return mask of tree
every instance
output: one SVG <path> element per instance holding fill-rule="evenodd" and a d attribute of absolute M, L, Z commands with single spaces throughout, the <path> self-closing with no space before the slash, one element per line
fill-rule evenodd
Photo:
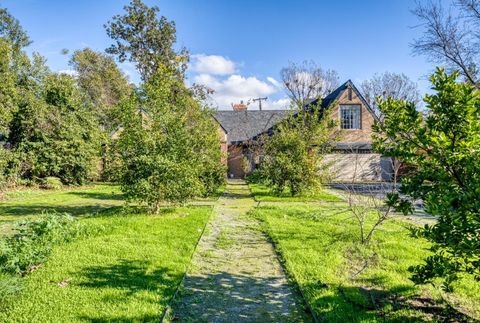
<path fill-rule="evenodd" d="M 82 100 L 74 79 L 69 75 L 49 73 L 38 86 L 30 91 L 24 91 L 18 108 L 13 117 L 9 140 L 13 148 L 19 154 L 21 175 L 29 179 L 43 178 L 51 176 L 60 178 L 64 184 L 81 184 L 92 176 L 95 169 L 98 152 L 98 127 L 86 104 Z"/>
<path fill-rule="evenodd" d="M 163 203 L 181 204 L 192 198 L 215 190 L 224 175 L 220 161 L 220 141 L 216 126 L 209 112 L 205 111 L 192 97 L 190 91 L 185 87 L 183 78 L 177 76 L 176 71 L 161 65 L 158 72 L 152 75 L 142 87 L 141 97 L 132 98 L 125 109 L 124 127 L 119 139 L 119 147 L 122 157 L 122 167 L 120 178 L 122 189 L 129 200 L 138 201 L 147 205 L 152 213 L 158 213 Z M 139 104 L 143 109 L 138 110 Z"/>
<path fill-rule="evenodd" d="M 412 45 L 414 53 L 424 55 L 434 62 L 441 64 L 446 64 L 450 71 L 458 70 L 466 81 L 479 87 L 480 85 L 478 65 L 479 61 L 480 49 L 478 45 L 478 41 L 480 21 L 480 0 L 458 0 L 453 2 L 452 7 L 447 10 L 444 9 L 439 1 L 430 0 L 427 2 L 418 2 L 416 8 L 413 12 L 420 21 L 420 26 L 424 28 L 423 36 L 415 40 Z"/>
<path fill-rule="evenodd" d="M 105 26 L 108 36 L 117 42 L 106 49 L 107 53 L 112 54 L 117 56 L 120 62 L 129 61 L 135 63 L 142 78 L 145 82 L 152 75 L 157 72 L 160 65 L 166 66 L 170 68 L 179 67 L 177 63 L 181 56 L 186 56 L 186 52 L 182 51 L 179 56 L 172 47 L 176 41 L 176 32 L 175 23 L 162 16 L 157 19 L 157 14 L 159 10 L 158 6 L 149 7 L 140 0 L 132 0 L 129 5 L 123 7 L 127 14 L 121 15 L 115 15 Z"/>
<path fill-rule="evenodd" d="M 103 179 L 112 180 L 115 173 L 115 166 L 118 162 L 113 149 L 113 137 L 120 128 L 121 102 L 129 97 L 134 87 L 128 83 L 128 79 L 121 71 L 118 67 L 113 58 L 105 54 L 96 52 L 88 48 L 84 49 L 75 51 L 71 57 L 70 64 L 76 72 L 76 77 L 78 85 L 84 96 L 84 99 L 92 109 L 91 113 L 95 116 L 99 124 L 101 132 L 102 150 L 102 160 L 101 175 Z"/>
<path fill-rule="evenodd" d="M 322 164 L 322 158 L 331 148 L 331 143 L 334 139 L 332 134 L 335 127 L 335 123 L 328 110 L 323 110 L 319 104 L 305 109 L 300 106 L 286 119 L 274 128 L 272 135 L 265 135 L 263 139 L 264 159 L 261 164 L 262 177 L 269 183 L 276 194 L 280 194 L 288 188 L 291 195 L 297 195 L 309 189 L 314 189 L 318 188 L 325 170 Z"/>
<path fill-rule="evenodd" d="M 0 37 L 7 39 L 11 43 L 14 50 L 18 53 L 22 48 L 31 44 L 29 37 L 23 29 L 18 20 L 13 17 L 6 8 L 0 8 Z"/>
<path fill-rule="evenodd" d="M 388 72 L 385 72 L 381 74 L 376 74 L 370 79 L 362 82 L 361 87 L 362 93 L 365 99 L 380 119 L 382 119 L 376 100 L 379 97 L 385 100 L 388 98 L 401 99 L 418 104 L 421 102 L 421 97 L 416 83 L 412 82 L 404 73 L 400 74 Z"/>
<path fill-rule="evenodd" d="M 391 181 L 382 183 L 366 184 L 359 178 L 358 174 L 365 170 L 365 165 L 359 161 L 359 154 L 352 151 L 356 157 L 354 161 L 352 178 L 350 183 L 341 183 L 342 189 L 339 193 L 344 197 L 348 204 L 348 210 L 353 216 L 354 221 L 358 224 L 360 235 L 360 242 L 366 245 L 371 241 L 374 234 L 384 223 L 390 219 L 394 209 L 394 205 L 397 201 L 398 186 L 397 184 L 398 176 L 401 164 L 396 162 L 392 158 L 392 164 Z M 384 198 L 388 200 L 385 203 Z M 360 185 L 356 184 L 360 181 Z"/>
<path fill-rule="evenodd" d="M 294 103 L 297 106 L 303 106 L 307 103 L 309 99 L 313 99 L 322 98 L 338 87 L 339 83 L 338 73 L 333 70 L 324 70 L 312 61 L 304 61 L 300 63 L 290 63 L 290 65 L 281 70 L 281 79 L 289 97 Z"/>
<path fill-rule="evenodd" d="M 127 77 L 121 72 L 114 60 L 110 57 L 104 54 L 96 52 L 88 48 L 75 51 L 69 63 L 77 73 L 76 77 L 78 84 L 86 99 L 94 110 L 93 112 L 98 120 L 103 132 L 108 136 L 119 127 L 119 122 L 116 109 L 120 101 L 124 98 L 129 96 L 132 88 L 128 81 Z"/>
<path fill-rule="evenodd" d="M 419 283 L 433 282 L 438 277 L 443 278 L 443 287 L 448 291 L 452 289 L 452 284 L 461 273 L 470 273 L 480 280 L 480 213 L 478 202 L 480 187 L 480 103 L 480 92 L 471 85 L 457 82 L 458 72 L 449 75 L 442 69 L 438 69 L 431 79 L 435 94 L 425 96 L 427 112 L 425 116 L 416 109 L 413 103 L 391 98 L 380 101 L 379 108 L 385 116 L 383 123 L 376 123 L 374 127 L 374 148 L 382 154 L 400 159 L 414 170 L 403 179 L 400 191 L 409 198 L 400 198 L 398 194 L 389 203 L 405 213 L 412 211 L 411 200 L 423 199 L 425 211 L 438 219 L 436 224 L 427 226 L 414 232 L 431 241 L 433 254 L 425 259 L 425 263 L 411 268 L 414 282 Z"/>
<path fill-rule="evenodd" d="M 16 107 L 16 103 L 17 91 L 15 81 L 16 81 L 14 72 L 12 69 L 12 47 L 10 43 L 3 38 L 0 38 L 0 80 L 1 78 L 0 87 L 0 135 L 7 136 L 9 132 L 9 124 L 13 113 Z"/>

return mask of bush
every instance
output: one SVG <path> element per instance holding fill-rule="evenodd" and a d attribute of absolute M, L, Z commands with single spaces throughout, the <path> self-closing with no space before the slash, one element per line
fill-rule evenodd
<path fill-rule="evenodd" d="M 21 222 L 15 226 L 16 234 L 0 240 L 0 270 L 5 273 L 24 275 L 45 261 L 50 254 L 53 246 L 60 243 L 69 241 L 78 236 L 80 232 L 80 225 L 76 222 L 74 218 L 67 214 L 47 214 L 41 218 L 33 220 L 26 220 Z"/>
<path fill-rule="evenodd" d="M 263 175 L 275 195 L 280 195 L 288 189 L 292 196 L 303 193 L 308 190 L 317 189 L 321 183 L 325 179 L 326 167 L 322 165 L 323 157 L 331 148 L 331 144 L 335 139 L 334 131 L 335 125 L 329 109 L 325 110 L 319 105 L 306 109 L 300 107 L 281 123 L 276 126 L 272 135 L 264 137 L 265 141 L 264 147 L 265 155 L 261 165 Z"/>
<path fill-rule="evenodd" d="M 246 177 L 246 182 L 249 184 L 263 184 L 266 180 L 263 173 L 260 169 L 255 169 L 250 175 Z"/>
<path fill-rule="evenodd" d="M 63 186 L 63 185 L 60 179 L 56 177 L 47 177 L 43 179 L 42 178 L 41 188 L 48 189 L 57 190 L 62 188 Z"/>

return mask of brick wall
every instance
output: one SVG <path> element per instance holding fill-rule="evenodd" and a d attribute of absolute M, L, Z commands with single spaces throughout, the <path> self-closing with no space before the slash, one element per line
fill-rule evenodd
<path fill-rule="evenodd" d="M 352 89 L 351 92 L 351 98 L 350 100 L 349 88 L 343 92 L 343 93 L 339 98 L 336 105 L 333 107 L 332 112 L 333 116 L 338 122 L 337 126 L 337 130 L 340 134 L 340 137 L 338 141 L 345 142 L 371 142 L 372 129 L 371 128 L 374 122 L 374 117 L 363 103 L 362 101 Z M 340 104 L 357 104 L 361 105 L 361 129 L 340 129 Z"/>
<path fill-rule="evenodd" d="M 240 145 L 230 145 L 228 148 L 228 174 L 229 178 L 233 173 L 234 178 L 244 178 L 245 174 L 243 170 L 243 165 L 242 167 L 243 159 L 243 147 Z"/>
<path fill-rule="evenodd" d="M 219 131 L 220 143 L 220 147 L 222 155 L 222 157 L 221 161 L 222 165 L 227 165 L 228 153 L 228 136 L 227 134 L 223 128 L 219 126 Z"/>

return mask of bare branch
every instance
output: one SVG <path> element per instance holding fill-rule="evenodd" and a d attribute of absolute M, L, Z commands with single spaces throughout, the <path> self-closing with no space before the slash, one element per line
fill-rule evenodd
<path fill-rule="evenodd" d="M 479 20 L 478 15 L 480 5 L 478 0 L 460 0 L 455 3 L 456 9 L 460 9 L 460 14 L 452 14 L 452 7 L 447 12 L 438 1 L 431 0 L 425 3 L 421 2 L 417 2 L 417 7 L 413 12 L 421 22 L 420 26 L 424 28 L 424 34 L 413 42 L 412 47 L 415 54 L 425 55 L 434 62 L 444 64 L 451 70 L 458 70 L 468 82 L 479 87 L 479 77 L 477 68 L 480 51 L 478 44 L 476 40 Z"/>
<path fill-rule="evenodd" d="M 376 99 L 380 97 L 384 100 L 388 98 L 401 99 L 406 101 L 415 103 L 417 106 L 421 101 L 421 96 L 417 84 L 412 81 L 404 74 L 398 74 L 389 72 L 385 72 L 381 74 L 376 74 L 370 79 L 362 82 L 361 87 L 362 93 L 367 102 L 373 109 L 379 118 L 382 119 L 382 116 L 377 104 Z"/>
<path fill-rule="evenodd" d="M 290 65 L 281 70 L 281 76 L 283 84 L 289 97 L 297 107 L 302 107 L 310 99 L 322 98 L 338 87 L 339 83 L 338 73 L 333 70 L 323 70 L 322 68 L 312 61 L 304 61 L 301 63 L 290 63 Z"/>

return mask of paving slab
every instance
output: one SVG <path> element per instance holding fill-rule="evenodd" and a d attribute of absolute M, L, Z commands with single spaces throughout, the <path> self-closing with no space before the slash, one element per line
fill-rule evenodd
<path fill-rule="evenodd" d="M 229 181 L 224 194 L 218 201 L 212 217 L 199 243 L 192 261 L 192 265 L 173 303 L 168 317 L 168 321 L 193 322 L 310 322 L 311 318 L 305 310 L 304 302 L 297 291 L 288 281 L 271 243 L 261 230 L 258 222 L 246 214 L 257 204 L 250 195 L 248 187 L 243 181 Z"/>

